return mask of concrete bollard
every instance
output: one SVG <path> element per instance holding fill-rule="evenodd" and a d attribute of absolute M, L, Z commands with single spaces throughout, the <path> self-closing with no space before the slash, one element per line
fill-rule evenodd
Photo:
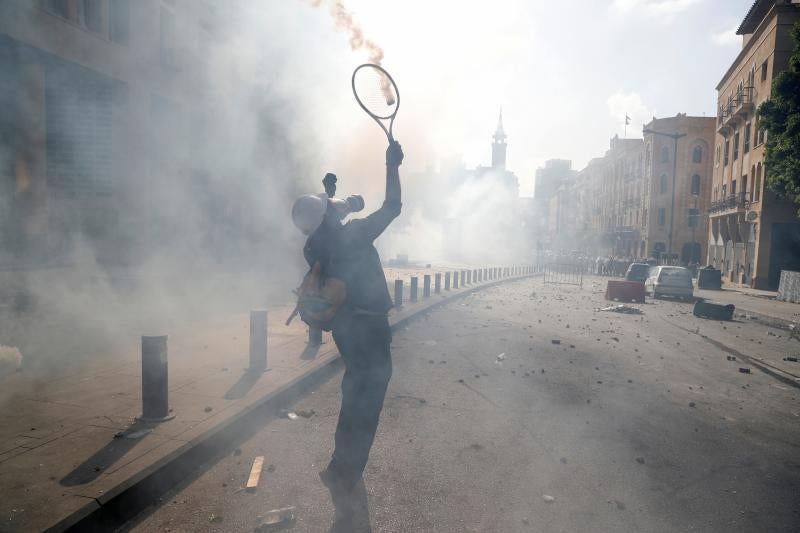
<path fill-rule="evenodd" d="M 411 277 L 410 286 L 410 302 L 414 303 L 417 302 L 418 282 L 418 277 Z"/>
<path fill-rule="evenodd" d="M 451 282 L 451 274 L 450 272 L 446 272 L 444 278 L 444 288 L 445 292 L 450 290 Z"/>
<path fill-rule="evenodd" d="M 267 367 L 267 324 L 268 312 L 265 310 L 251 310 L 250 315 L 250 336 L 249 359 L 249 372 L 265 371 Z M 321 329 L 319 334 L 321 340 Z"/>
<path fill-rule="evenodd" d="M 434 283 L 434 290 L 435 294 L 439 294 L 441 291 L 441 284 L 442 278 L 441 273 L 437 273 L 435 274 Z"/>
<path fill-rule="evenodd" d="M 481 271 L 480 269 L 476 269 L 472 272 L 474 273 L 474 278 L 476 282 L 476 283 L 480 283 L 482 281 L 481 278 L 481 274 L 480 276 Z"/>
<path fill-rule="evenodd" d="M 459 287 L 459 273 L 457 272 L 453 272 L 453 287 L 454 289 L 458 289 Z"/>
<path fill-rule="evenodd" d="M 467 270 L 466 272 L 467 278 L 467 284 L 472 284 L 472 272 L 471 270 Z"/>
<path fill-rule="evenodd" d="M 488 268 L 484 268 L 483 271 L 483 275 L 484 279 L 489 280 L 488 272 Z"/>
<path fill-rule="evenodd" d="M 478 280 L 479 282 L 483 282 L 484 281 L 483 274 L 484 269 L 478 269 Z"/>
<path fill-rule="evenodd" d="M 141 336 L 142 377 L 142 414 L 138 419 L 143 422 L 159 422 L 173 418 L 169 413 L 168 388 L 168 367 L 167 336 Z"/>
<path fill-rule="evenodd" d="M 397 279 L 399 280 L 395 280 L 394 293 L 394 307 L 399 308 L 403 307 L 403 280 Z"/>
<path fill-rule="evenodd" d="M 466 272 L 462 270 L 461 272 L 460 270 L 460 284 L 462 288 L 465 287 L 466 283 Z"/>
<path fill-rule="evenodd" d="M 431 295 L 431 276 L 426 274 L 423 279 L 423 298 L 429 298 Z"/>

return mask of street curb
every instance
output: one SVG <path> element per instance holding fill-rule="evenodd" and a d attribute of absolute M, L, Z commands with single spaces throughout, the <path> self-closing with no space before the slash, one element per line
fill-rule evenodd
<path fill-rule="evenodd" d="M 798 322 L 779 317 L 776 317 L 772 315 L 768 315 L 743 308 L 737 307 L 736 312 L 739 318 L 745 318 L 743 319 L 751 318 L 763 323 L 768 326 L 770 326 L 785 330 L 789 330 L 791 326 L 796 326 Z"/>
<path fill-rule="evenodd" d="M 121 514 L 132 519 L 145 505 L 134 510 L 129 502 L 121 502 L 127 494 L 135 492 L 140 486 L 149 485 L 156 487 L 164 484 L 163 480 L 156 479 L 160 473 L 182 462 L 189 456 L 210 453 L 217 441 L 224 443 L 227 430 L 240 425 L 263 410 L 267 410 L 289 400 L 314 384 L 332 376 L 342 363 L 336 348 L 332 348 L 320 355 L 322 361 L 317 365 L 257 399 L 235 414 L 221 421 L 201 434 L 110 489 L 101 498 L 90 499 L 87 504 L 47 528 L 46 532 L 85 531 L 107 531 L 110 523 L 115 522 Z M 540 272 L 504 278 L 463 289 L 456 293 L 444 294 L 437 300 L 432 296 L 426 301 L 422 300 L 405 314 L 402 307 L 393 321 L 390 317 L 390 326 L 393 332 L 405 326 L 418 317 L 442 306 L 480 291 L 503 284 L 538 277 Z M 141 495 L 133 495 L 131 499 L 136 503 L 150 504 L 140 501 Z M 230 431 L 227 436 L 236 432 Z M 180 480 L 174 479 L 173 484 Z"/>

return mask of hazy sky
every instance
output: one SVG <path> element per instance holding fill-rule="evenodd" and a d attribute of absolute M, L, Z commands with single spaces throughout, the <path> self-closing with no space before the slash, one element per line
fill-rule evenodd
<path fill-rule="evenodd" d="M 652 117 L 672 116 L 679 112 L 711 116 L 716 112 L 715 86 L 742 46 L 734 32 L 753 0 L 581 0 L 574 1 L 510 0 L 476 1 L 452 0 L 345 0 L 369 36 L 386 50 L 384 64 L 399 82 L 403 104 L 397 122 L 397 136 L 409 149 L 408 168 L 415 170 L 460 153 L 468 166 L 490 162 L 490 140 L 501 104 L 509 141 L 509 166 L 520 178 L 522 195 L 531 195 L 534 170 L 548 158 L 570 158 L 575 168 L 581 169 L 591 157 L 603 155 L 613 134 L 623 135 L 624 114 L 633 118 L 626 135 L 641 137 L 642 124 Z M 283 5 L 292 13 L 293 27 L 303 34 L 301 50 L 323 63 L 309 77 L 319 76 L 319 93 L 315 99 L 321 110 L 334 108 L 335 134 L 327 144 L 332 158 L 343 161 L 363 147 L 345 143 L 346 133 L 373 136 L 380 142 L 379 131 L 355 109 L 349 90 L 349 74 L 366 53 L 349 51 L 345 34 L 336 31 L 325 6 L 314 9 L 305 1 Z"/>

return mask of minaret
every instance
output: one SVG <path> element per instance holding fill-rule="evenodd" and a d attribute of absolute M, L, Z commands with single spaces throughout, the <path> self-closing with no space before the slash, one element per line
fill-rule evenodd
<path fill-rule="evenodd" d="M 502 108 L 501 108 L 498 122 L 497 129 L 493 136 L 492 151 L 492 168 L 505 170 L 506 166 L 506 151 L 507 147 L 506 140 L 506 135 L 503 128 L 502 113 Z"/>

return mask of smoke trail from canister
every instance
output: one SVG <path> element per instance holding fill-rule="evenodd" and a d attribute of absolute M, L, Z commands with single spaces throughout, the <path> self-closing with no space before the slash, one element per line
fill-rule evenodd
<path fill-rule="evenodd" d="M 333 0 L 331 7 L 331 14 L 335 21 L 336 27 L 345 31 L 349 34 L 349 43 L 352 50 L 355 51 L 362 49 L 366 49 L 369 62 L 380 66 L 384 56 L 384 52 L 382 48 L 373 41 L 365 38 L 363 29 L 355 19 L 353 15 L 341 0 Z M 385 76 L 381 76 L 380 81 L 381 90 L 386 100 L 388 106 L 394 105 L 395 101 L 395 96 L 392 91 L 392 87 L 390 82 Z M 312 7 L 320 7 L 326 0 L 311 0 Z"/>

